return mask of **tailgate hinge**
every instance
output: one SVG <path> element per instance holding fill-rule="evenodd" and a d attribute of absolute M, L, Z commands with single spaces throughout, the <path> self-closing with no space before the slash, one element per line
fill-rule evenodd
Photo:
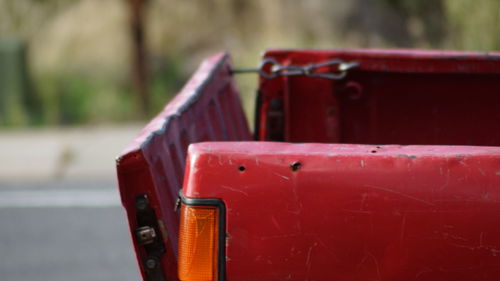
<path fill-rule="evenodd" d="M 146 255 L 140 257 L 141 263 L 146 273 L 147 279 L 149 281 L 166 281 L 161 265 L 161 259 L 165 251 L 164 241 L 159 224 L 158 220 L 146 194 L 136 196 L 135 203 L 136 211 L 137 227 L 134 232 L 134 237 L 137 242 L 144 250 Z"/>

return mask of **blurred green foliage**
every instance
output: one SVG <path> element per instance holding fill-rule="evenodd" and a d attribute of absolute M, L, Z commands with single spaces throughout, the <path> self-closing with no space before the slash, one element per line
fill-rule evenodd
<path fill-rule="evenodd" d="M 353 0 L 339 1 L 317 0 L 249 0 L 148 0 L 146 19 L 151 110 L 149 116 L 155 115 L 180 88 L 204 57 L 217 51 L 226 50 L 231 51 L 236 66 L 256 66 L 260 52 L 267 48 L 413 48 L 489 51 L 500 50 L 500 0 Z M 0 0 L 0 42 L 14 37 L 16 43 L 0 44 L 0 126 L 53 125 L 68 125 L 86 123 L 123 122 L 140 119 L 139 101 L 131 85 L 129 22 L 127 0 Z M 252 115 L 256 78 L 242 75 L 238 80 L 248 116 Z"/>
<path fill-rule="evenodd" d="M 39 106 L 39 100 L 31 81 L 29 72 L 27 66 L 27 55 L 26 45 L 21 41 L 13 39 L 7 40 L 0 40 L 0 124 L 4 126 L 17 126 L 26 124 L 35 125 L 43 123 L 41 109 Z"/>

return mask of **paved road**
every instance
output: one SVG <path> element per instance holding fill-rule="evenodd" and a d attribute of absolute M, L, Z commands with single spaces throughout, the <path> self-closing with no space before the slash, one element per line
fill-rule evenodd
<path fill-rule="evenodd" d="M 42 281 L 119 280 L 140 280 L 128 233 L 124 212 L 119 205 L 118 194 L 113 180 L 96 181 L 46 182 L 8 183 L 0 182 L 0 281 L 26 281 L 31 280 Z"/>

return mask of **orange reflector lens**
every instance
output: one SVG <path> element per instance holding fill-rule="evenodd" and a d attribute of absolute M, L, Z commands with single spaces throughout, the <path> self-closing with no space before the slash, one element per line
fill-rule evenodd
<path fill-rule="evenodd" d="M 179 244 L 179 256 L 178 271 L 179 279 L 183 281 L 200 280 L 217 280 L 218 240 L 218 229 L 219 225 L 218 210 L 216 207 L 206 206 L 189 206 L 182 204 L 181 208 L 180 219 Z"/>

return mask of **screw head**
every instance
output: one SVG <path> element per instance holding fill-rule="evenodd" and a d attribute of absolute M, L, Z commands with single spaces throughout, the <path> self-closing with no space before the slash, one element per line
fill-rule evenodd
<path fill-rule="evenodd" d="M 157 263 L 155 259 L 151 258 L 150 258 L 146 260 L 146 267 L 149 269 L 154 269 L 156 267 Z"/>
<path fill-rule="evenodd" d="M 140 198 L 136 199 L 136 208 L 139 210 L 145 210 L 147 208 L 148 202 L 147 198 Z"/>

